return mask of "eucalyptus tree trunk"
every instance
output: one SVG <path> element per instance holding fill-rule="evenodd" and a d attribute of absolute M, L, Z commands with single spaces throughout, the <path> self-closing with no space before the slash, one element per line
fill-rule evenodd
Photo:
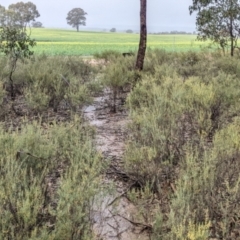
<path fill-rule="evenodd" d="M 140 10 L 140 39 L 139 46 L 136 63 L 135 68 L 135 69 L 140 71 L 143 69 L 145 54 L 147 42 L 147 26 L 146 22 L 147 8 L 147 0 L 140 0 L 140 5 L 141 3 Z"/>
<path fill-rule="evenodd" d="M 232 0 L 231 2 L 230 0 L 230 17 L 229 15 L 230 19 L 229 28 L 230 36 L 231 46 L 230 50 L 231 48 L 230 55 L 233 56 L 234 54 L 234 41 L 235 37 L 233 32 L 234 32 L 233 28 L 234 22 L 233 15 L 232 11 L 234 11 L 233 4 Z"/>

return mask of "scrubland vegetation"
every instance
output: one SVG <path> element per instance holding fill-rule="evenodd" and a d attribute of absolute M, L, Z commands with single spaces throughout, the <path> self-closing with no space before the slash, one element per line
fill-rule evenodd
<path fill-rule="evenodd" d="M 187 52 L 176 53 L 149 49 L 146 56 L 144 71 L 134 72 L 135 56 L 124 57 L 113 51 L 105 52 L 94 57 L 104 59 L 96 68 L 76 57 L 50 57 L 45 55 L 37 56 L 19 63 L 13 77 L 17 96 L 14 102 L 9 96 L 8 83 L 8 61 L 3 56 L 0 60 L 0 104 L 1 109 L 0 144 L 0 204 L 0 239 L 93 239 L 90 212 L 94 197 L 101 189 L 99 185 L 101 176 L 105 168 L 105 163 L 93 145 L 94 131 L 81 117 L 81 107 L 91 102 L 92 97 L 103 88 L 109 88 L 112 93 L 111 107 L 117 112 L 117 99 L 125 100 L 131 121 L 128 126 L 129 132 L 126 144 L 123 170 L 128 177 L 131 188 L 128 193 L 128 197 L 139 208 L 139 214 L 135 220 L 150 226 L 151 239 L 201 240 L 210 239 L 238 239 L 240 226 L 239 206 L 240 196 L 240 160 L 240 58 L 237 54 L 233 57 L 224 56 L 217 52 Z"/>
<path fill-rule="evenodd" d="M 95 195 L 99 192 L 100 184 L 100 175 L 104 170 L 104 164 L 101 160 L 101 154 L 97 152 L 93 143 L 94 135 L 94 129 L 88 125 L 81 115 L 81 106 L 90 102 L 98 86 L 94 81 L 95 71 L 89 64 L 85 63 L 79 58 L 59 57 L 51 58 L 44 55 L 19 62 L 13 77 L 16 97 L 13 101 L 10 96 L 8 75 L 9 71 L 7 58 L 0 58 L 1 85 L 0 100 L 1 117 L 0 132 L 0 200 L 1 204 L 0 209 L 1 216 L 0 225 L 0 239 L 93 239 L 90 211 Z"/>
<path fill-rule="evenodd" d="M 240 97 L 240 84 L 239 77 L 240 61 L 239 56 L 233 57 L 223 56 L 219 53 L 195 52 L 171 53 L 161 50 L 150 50 L 147 54 L 144 71 L 140 73 L 136 82 L 131 77 L 129 81 L 125 82 L 131 72 L 124 70 L 131 65 L 128 61 L 116 60 L 106 68 L 104 79 L 115 72 L 118 79 L 118 85 L 134 84 L 132 89 L 127 98 L 126 105 L 129 111 L 131 122 L 129 126 L 130 131 L 124 158 L 125 169 L 133 186 L 128 197 L 139 206 L 139 218 L 142 222 L 152 226 L 152 239 L 238 239 L 240 226 L 239 217 L 240 177 L 239 150 L 240 137 L 239 133 L 240 125 L 239 105 Z M 111 87 L 116 91 L 114 86 L 116 79 L 110 82 L 106 81 L 107 86 Z M 117 63 L 119 67 L 115 69 L 113 65 Z M 132 57 L 132 66 L 134 66 L 134 61 Z"/>

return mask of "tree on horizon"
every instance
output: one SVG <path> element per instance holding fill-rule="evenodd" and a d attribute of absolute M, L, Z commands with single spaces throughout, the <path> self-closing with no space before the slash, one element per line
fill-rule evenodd
<path fill-rule="evenodd" d="M 86 24 L 86 19 L 85 15 L 87 15 L 87 14 L 83 9 L 79 8 L 73 8 L 70 12 L 69 10 L 66 20 L 67 20 L 67 24 L 71 25 L 72 27 L 77 29 L 78 32 L 79 30 L 79 26 L 81 25 L 85 26 Z"/>

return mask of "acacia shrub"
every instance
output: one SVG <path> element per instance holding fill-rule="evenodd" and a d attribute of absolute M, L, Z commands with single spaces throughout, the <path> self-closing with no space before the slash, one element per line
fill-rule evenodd
<path fill-rule="evenodd" d="M 0 173 L 0 198 L 1 204 L 0 239 L 92 239 L 90 215 L 89 214 L 93 198 L 99 189 L 99 180 L 100 172 L 103 168 L 100 162 L 100 156 L 95 150 L 93 146 L 92 139 L 93 134 L 92 130 L 82 125 L 81 119 L 75 118 L 72 122 L 68 123 L 45 125 L 42 127 L 40 123 L 27 124 L 23 125 L 19 131 L 7 132 L 0 128 Z M 60 178 L 55 175 L 60 174 Z M 55 182 L 56 186 L 51 186 Z"/>
<path fill-rule="evenodd" d="M 7 71 L 7 57 L 3 56 L 1 56 L 0 59 L 0 71 L 1 69 L 0 74 L 0 79 L 2 83 L 4 79 L 8 76 Z"/>
<path fill-rule="evenodd" d="M 162 65 L 164 64 L 171 65 L 174 63 L 174 59 L 178 56 L 177 55 L 176 53 L 167 52 L 166 50 L 162 49 L 154 49 L 148 48 L 146 54 L 144 62 L 144 67 L 143 71 L 152 75 L 153 75 L 158 68 Z"/>
<path fill-rule="evenodd" d="M 125 154 L 125 166 L 127 171 L 132 176 L 134 176 L 141 186 L 145 186 L 148 182 L 153 187 L 154 191 L 159 191 L 159 183 L 164 172 L 169 178 L 172 173 L 172 166 L 178 162 L 183 152 L 184 138 L 182 130 L 179 126 L 181 118 L 183 114 L 183 106 L 181 103 L 181 99 L 183 96 L 182 82 L 176 75 L 175 78 L 167 78 L 159 84 L 155 82 L 155 79 L 147 77 L 137 84 L 133 91 L 129 94 L 127 101 L 127 106 L 129 107 L 130 111 L 131 122 L 129 127 L 131 132 L 130 137 Z"/>
<path fill-rule="evenodd" d="M 204 234 L 213 238 L 224 239 L 237 239 L 239 235 L 239 206 L 235 204 L 240 201 L 239 173 L 240 169 L 239 158 L 240 135 L 239 134 L 240 121 L 238 117 L 230 124 L 215 134 L 213 142 L 213 147 L 201 153 L 195 148 L 189 148 L 185 158 L 181 163 L 179 176 L 176 182 L 176 191 L 170 205 L 169 221 L 165 224 L 172 230 L 162 239 L 186 239 L 190 233 L 190 229 L 189 224 L 194 223 L 196 228 L 205 227 Z M 156 240 L 161 231 L 156 231 Z M 179 238 L 179 233 L 182 233 L 182 238 Z M 203 237 L 199 239 L 207 239 Z"/>
<path fill-rule="evenodd" d="M 214 63 L 214 64 L 216 71 L 222 71 L 227 74 L 230 75 L 237 75 L 235 76 L 240 77 L 240 59 L 237 57 L 224 56 L 226 57 L 222 58 L 217 58 Z"/>
<path fill-rule="evenodd" d="M 7 93 L 5 89 L 6 88 L 5 79 L 8 75 L 7 66 L 7 58 L 2 56 L 0 58 L 0 110 L 1 108 L 0 114 L 0 118 L 1 120 L 5 118 L 6 113 L 9 111 L 8 107 L 6 103 L 7 103 Z"/>
<path fill-rule="evenodd" d="M 157 183 L 158 176 L 157 169 L 161 168 L 163 162 L 167 162 L 171 165 L 179 162 L 184 154 L 185 145 L 190 143 L 199 149 L 208 146 L 216 132 L 231 121 L 234 117 L 239 115 L 239 102 L 235 100 L 240 98 L 240 83 L 236 77 L 219 72 L 219 76 L 213 78 L 211 82 L 207 84 L 201 81 L 200 77 L 192 77 L 184 81 L 176 75 L 173 77 L 166 77 L 165 79 L 157 80 L 153 77 L 146 76 L 134 89 L 128 96 L 127 103 L 132 121 L 130 125 L 131 133 L 131 137 L 126 153 L 126 165 L 132 174 L 136 170 L 135 174 L 145 183 L 149 181 Z"/>
<path fill-rule="evenodd" d="M 103 59 L 105 62 L 106 63 L 112 60 L 123 56 L 122 55 L 120 52 L 113 50 L 106 50 L 104 51 L 99 53 L 95 53 L 94 56 L 94 58 L 99 59 Z"/>
<path fill-rule="evenodd" d="M 138 82 L 127 98 L 127 104 L 132 122 L 129 126 L 129 137 L 124 158 L 126 171 L 141 189 L 137 198 L 139 205 L 146 200 L 157 198 L 159 203 L 168 199 L 168 204 L 164 209 L 160 207 L 154 210 L 156 214 L 154 219 L 152 219 L 154 239 L 205 239 L 209 237 L 223 239 L 237 239 L 239 226 L 238 219 L 238 209 L 234 211 L 234 203 L 239 201 L 239 195 L 238 137 L 239 120 L 234 120 L 239 118 L 240 83 L 238 77 L 238 66 L 230 70 L 215 68 L 219 61 L 227 61 L 227 57 L 217 60 L 209 58 L 209 65 L 204 74 L 199 71 L 204 65 L 199 65 L 208 56 L 204 55 L 195 65 L 197 70 L 192 72 L 193 76 L 189 76 L 184 80 L 180 74 L 177 67 L 178 61 L 172 65 L 161 64 L 151 75 L 149 71 L 142 74 L 142 80 Z M 147 220 L 151 218 L 149 208 L 139 206 Z M 149 187 L 152 192 L 152 198 L 148 192 Z M 133 191 L 130 195 L 136 195 Z M 226 146 L 222 147 L 226 141 Z"/>
<path fill-rule="evenodd" d="M 26 85 L 24 92 L 25 98 L 30 107 L 31 108 L 37 111 L 45 110 L 49 107 L 53 108 L 55 112 L 57 111 L 59 106 L 64 102 L 69 108 L 74 109 L 78 106 L 91 101 L 90 92 L 92 87 L 90 82 L 94 79 L 94 72 L 89 64 L 79 61 L 75 62 L 75 60 L 70 58 L 66 58 L 54 57 L 54 59 L 48 58 L 45 60 L 37 59 L 33 62 L 27 64 L 25 70 L 26 74 L 25 79 Z"/>
<path fill-rule="evenodd" d="M 109 89 L 111 93 L 111 102 L 110 102 L 112 110 L 116 112 L 117 99 L 120 98 L 123 100 L 122 96 L 121 96 L 124 91 L 129 91 L 132 87 L 133 86 L 135 81 L 134 62 L 134 57 L 132 56 L 125 58 L 122 56 L 117 58 L 113 58 L 112 60 L 106 67 L 103 71 L 100 78 L 100 81 L 103 87 Z"/>
<path fill-rule="evenodd" d="M 144 73 L 152 76 L 154 75 L 158 78 L 163 78 L 161 77 L 172 75 L 172 72 L 175 73 L 177 72 L 179 76 L 184 80 L 190 77 L 194 76 L 198 76 L 204 79 L 210 76 L 210 72 L 212 75 L 218 71 L 212 71 L 217 68 L 213 66 L 213 59 L 218 57 L 204 51 L 200 52 L 195 52 L 191 51 L 187 52 L 168 52 L 163 49 L 154 49 L 148 48 L 146 54 L 143 71 Z M 163 75 L 164 73 L 162 70 L 165 65 L 165 69 L 169 69 L 168 74 L 170 75 Z"/>

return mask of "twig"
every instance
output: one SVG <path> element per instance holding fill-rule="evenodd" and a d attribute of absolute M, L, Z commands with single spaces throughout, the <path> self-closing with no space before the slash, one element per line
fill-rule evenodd
<path fill-rule="evenodd" d="M 108 205 L 109 207 L 111 205 L 117 200 L 126 194 L 132 187 L 133 186 L 134 186 L 136 182 L 133 183 L 129 186 L 128 187 L 124 192 L 112 200 Z"/>
<path fill-rule="evenodd" d="M 49 159 L 40 158 L 42 157 L 35 156 L 32 154 L 28 152 L 20 151 L 18 151 L 16 155 L 16 159 L 20 159 L 18 158 L 22 155 L 20 154 L 25 154 L 29 156 L 33 157 L 37 159 L 47 160 Z"/>
<path fill-rule="evenodd" d="M 114 202 L 120 198 L 125 195 L 128 190 L 128 189 L 121 194 L 115 198 L 107 205 L 108 207 L 112 205 Z"/>
<path fill-rule="evenodd" d="M 176 189 L 173 183 L 170 183 L 171 188 L 174 194 L 176 191 Z"/>
<path fill-rule="evenodd" d="M 118 230 L 116 229 L 118 228 L 113 226 L 109 223 L 106 224 L 108 225 L 115 230 Z"/>
<path fill-rule="evenodd" d="M 132 224 L 136 226 L 141 226 L 145 228 L 146 229 L 152 230 L 153 227 L 151 227 L 153 226 L 145 223 L 135 222 L 119 214 L 116 214 L 120 217 L 121 217 Z"/>
<path fill-rule="evenodd" d="M 61 74 L 59 75 L 61 76 L 63 81 L 65 81 L 68 85 L 69 87 L 71 85 L 65 77 Z"/>
<path fill-rule="evenodd" d="M 124 179 L 124 177 L 134 181 L 136 182 L 136 181 L 124 172 L 119 170 L 115 167 L 112 165 L 111 164 L 111 168 L 115 171 L 111 172 L 106 172 L 109 174 L 114 174 L 121 175 Z"/>

